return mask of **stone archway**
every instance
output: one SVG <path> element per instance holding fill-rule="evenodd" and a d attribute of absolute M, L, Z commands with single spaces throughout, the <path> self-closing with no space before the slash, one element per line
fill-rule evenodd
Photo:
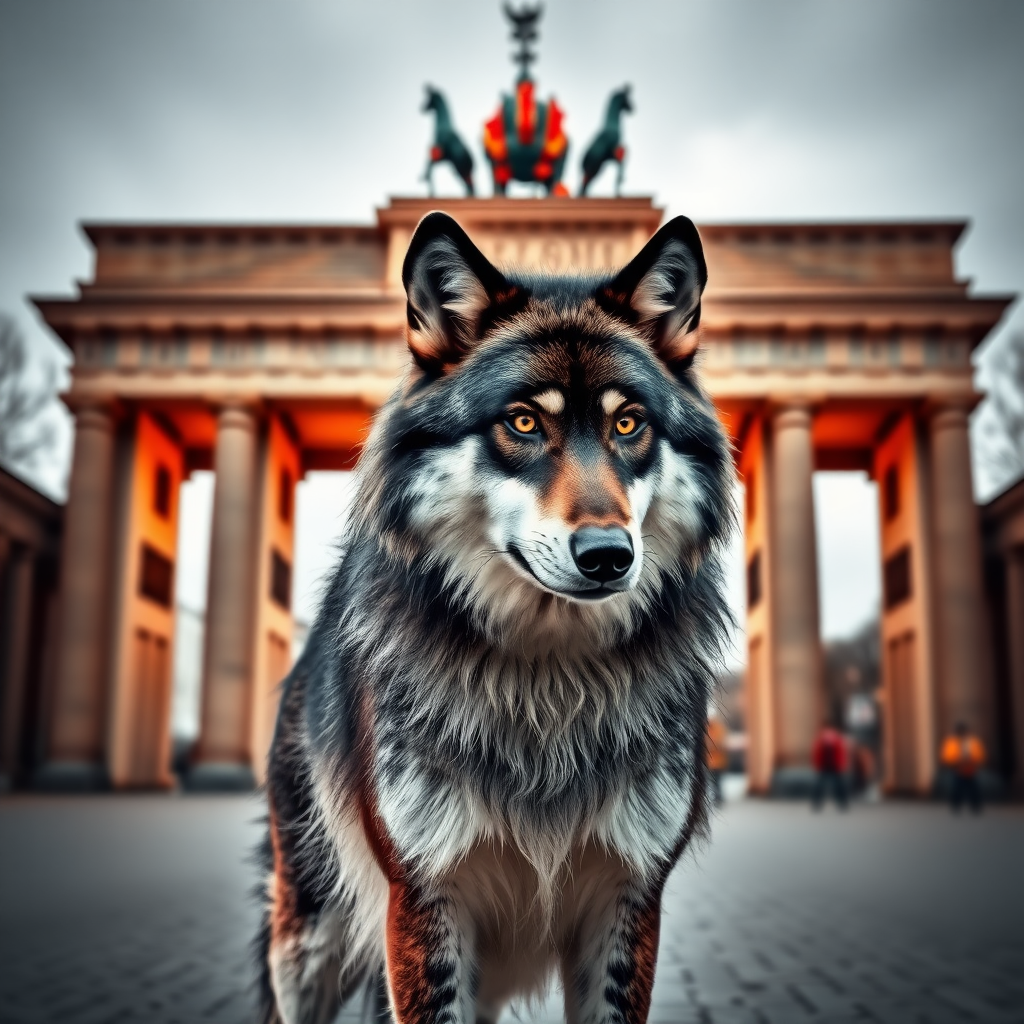
<path fill-rule="evenodd" d="M 95 276 L 74 299 L 37 299 L 40 312 L 76 355 L 68 401 L 78 426 L 62 564 L 62 613 L 49 771 L 110 780 L 117 786 L 169 784 L 168 775 L 138 754 L 140 743 L 160 743 L 159 646 L 173 630 L 173 611 L 161 603 L 174 568 L 173 509 L 161 517 L 158 495 L 199 467 L 217 472 L 204 668 L 202 727 L 195 778 L 223 786 L 260 780 L 274 711 L 274 687 L 286 665 L 293 528 L 286 513 L 295 483 L 307 470 L 351 467 L 374 411 L 387 396 L 406 361 L 401 263 L 415 223 L 437 204 L 461 221 L 491 258 L 531 266 L 609 268 L 625 262 L 655 231 L 663 214 L 647 198 L 567 200 L 393 200 L 370 226 L 89 225 L 85 231 L 96 251 Z M 805 771 L 823 697 L 811 474 L 815 468 L 865 469 L 882 483 L 883 505 L 893 479 L 897 510 L 883 508 L 882 545 L 887 594 L 882 626 L 891 787 L 924 793 L 934 774 L 936 736 L 965 715 L 992 741 L 991 672 L 984 659 L 979 524 L 970 489 L 967 413 L 976 401 L 969 355 L 999 320 L 1009 298 L 972 296 L 954 274 L 953 251 L 963 223 L 886 224 L 708 225 L 701 228 L 711 277 L 703 312 L 703 374 L 737 450 L 737 469 L 747 485 L 746 535 L 752 787 L 764 793 Z"/>

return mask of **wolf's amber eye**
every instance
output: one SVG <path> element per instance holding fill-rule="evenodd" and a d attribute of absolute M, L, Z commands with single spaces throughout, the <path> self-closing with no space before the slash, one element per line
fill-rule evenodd
<path fill-rule="evenodd" d="M 516 432 L 523 434 L 529 434 L 536 433 L 538 429 L 537 419 L 532 414 L 521 412 L 513 415 L 509 418 L 508 422 Z"/>
<path fill-rule="evenodd" d="M 641 420 L 636 416 L 632 414 L 623 414 L 618 416 L 615 422 L 615 432 L 621 436 L 627 436 L 636 432 L 641 424 Z"/>

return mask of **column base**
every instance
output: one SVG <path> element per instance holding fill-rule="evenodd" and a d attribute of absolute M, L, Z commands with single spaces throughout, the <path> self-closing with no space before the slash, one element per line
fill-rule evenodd
<path fill-rule="evenodd" d="M 182 777 L 182 787 L 189 792 L 250 792 L 256 788 L 255 778 L 250 766 L 236 763 L 202 762 L 189 767 Z"/>
<path fill-rule="evenodd" d="M 57 793 L 79 793 L 102 792 L 111 790 L 110 779 L 105 765 L 87 762 L 68 762 L 57 761 L 44 764 L 33 775 L 32 788 L 39 791 Z"/>
<path fill-rule="evenodd" d="M 811 766 L 788 766 L 774 769 L 768 795 L 773 798 L 788 799 L 810 799 L 813 794 L 817 774 Z"/>

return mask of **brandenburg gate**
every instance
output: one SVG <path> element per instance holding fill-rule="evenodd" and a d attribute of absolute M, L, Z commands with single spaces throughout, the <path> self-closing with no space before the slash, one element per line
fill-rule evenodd
<path fill-rule="evenodd" d="M 72 298 L 35 300 L 45 320 L 74 352 L 73 380 L 65 397 L 77 423 L 62 555 L 57 655 L 44 777 L 57 784 L 168 787 L 174 590 L 179 485 L 196 468 L 215 471 L 200 733 L 189 782 L 197 786 L 245 785 L 262 778 L 280 680 L 289 669 L 295 485 L 308 470 L 352 468 L 369 423 L 406 363 L 401 262 L 415 223 L 437 205 L 456 216 L 492 260 L 554 270 L 611 268 L 626 262 L 654 232 L 663 214 L 649 199 L 393 199 L 372 226 L 93 224 L 84 229 L 96 253 L 94 277 Z M 743 482 L 747 593 L 749 772 L 753 790 L 765 792 L 804 771 L 824 707 L 812 479 L 814 469 L 866 470 L 879 485 L 883 590 L 882 618 L 886 783 L 888 790 L 922 794 L 932 786 L 938 737 L 964 718 L 990 743 L 994 735 L 993 670 L 984 616 L 979 524 L 972 494 L 967 416 L 979 398 L 972 385 L 971 353 L 999 320 L 1009 298 L 976 296 L 954 273 L 953 250 L 963 223 L 720 224 L 701 227 L 710 274 L 703 315 L 703 376 L 735 445 L 738 474 Z"/>

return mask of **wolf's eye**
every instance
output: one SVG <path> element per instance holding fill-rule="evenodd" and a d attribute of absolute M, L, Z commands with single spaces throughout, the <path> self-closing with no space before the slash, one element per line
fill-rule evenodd
<path fill-rule="evenodd" d="M 509 417 L 507 421 L 514 431 L 521 434 L 533 434 L 538 432 L 538 424 L 535 416 L 526 412 L 518 412 Z"/>
<path fill-rule="evenodd" d="M 629 413 L 619 414 L 615 421 L 615 430 L 618 435 L 623 436 L 628 436 L 637 432 L 643 422 L 637 415 Z"/>

